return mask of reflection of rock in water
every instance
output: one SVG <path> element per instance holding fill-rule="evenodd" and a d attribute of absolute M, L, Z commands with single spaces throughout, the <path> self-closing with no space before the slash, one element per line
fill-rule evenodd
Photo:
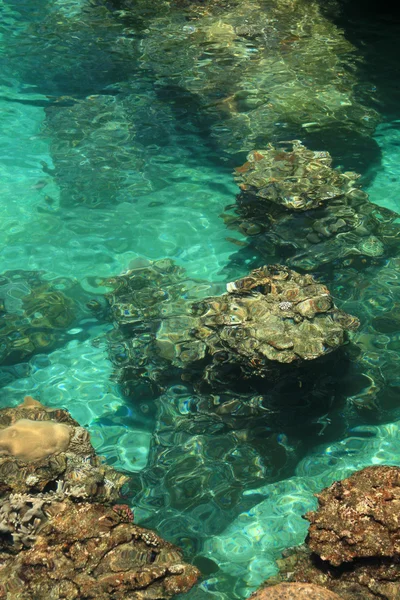
<path fill-rule="evenodd" d="M 208 296 L 213 290 L 209 283 L 187 280 L 183 269 L 166 260 L 142 264 L 106 282 L 115 289 L 107 297 L 116 328 L 109 338 L 110 357 L 116 366 L 116 374 L 126 394 L 139 404 L 152 393 L 158 408 L 157 424 L 148 469 L 142 472 L 135 485 L 135 500 L 146 512 L 151 505 L 162 508 L 163 522 L 156 513 L 149 516 L 149 523 L 166 536 L 171 536 L 195 551 L 200 546 L 204 537 L 221 531 L 238 512 L 244 509 L 243 490 L 261 485 L 291 472 L 305 445 L 298 434 L 311 445 L 326 428 L 322 416 L 331 415 L 327 421 L 336 434 L 344 425 L 336 373 L 346 373 L 346 360 L 339 348 L 347 338 L 346 329 L 357 327 L 357 321 L 335 308 L 327 289 L 308 275 L 302 276 L 280 266 L 260 269 L 229 285 L 229 292 L 219 296 Z M 204 527 L 200 533 L 196 525 L 200 516 Z M 184 509 L 186 518 L 177 515 Z"/>
<path fill-rule="evenodd" d="M 0 410 L 0 546 L 1 550 L 0 593 L 21 600 L 95 597 L 101 600 L 133 598 L 168 598 L 191 588 L 198 576 L 197 570 L 183 562 L 180 551 L 148 530 L 133 525 L 133 513 L 125 504 L 109 504 L 118 500 L 121 487 L 128 478 L 105 464 L 95 453 L 86 430 L 80 427 L 65 410 L 46 408 L 31 397 L 27 397 L 21 406 Z"/>
<path fill-rule="evenodd" d="M 287 556 L 279 561 L 280 573 L 278 577 L 266 583 L 273 584 L 276 580 L 309 582 L 321 585 L 337 593 L 345 600 L 373 600 L 377 598 L 392 600 L 398 596 L 400 589 L 400 547 L 398 537 L 398 518 L 400 503 L 400 471 L 398 467 L 375 466 L 366 468 L 356 473 L 347 479 L 335 483 L 317 495 L 319 507 L 315 512 L 306 514 L 306 518 L 311 522 L 305 548 L 294 549 L 287 552 Z"/>

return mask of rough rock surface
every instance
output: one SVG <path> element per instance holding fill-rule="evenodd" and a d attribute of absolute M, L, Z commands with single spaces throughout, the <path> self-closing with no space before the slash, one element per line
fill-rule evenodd
<path fill-rule="evenodd" d="M 31 548 L 13 555 L 11 547 L 8 553 L 0 550 L 0 598 L 12 598 L 16 600 L 57 600 L 61 598 L 75 599 L 120 600 L 167 598 L 188 590 L 196 582 L 198 575 L 197 569 L 183 563 L 179 550 L 150 531 L 136 526 L 132 523 L 133 515 L 128 506 L 120 505 L 109 507 L 96 503 L 75 503 L 69 498 L 59 499 L 44 499 L 43 511 L 44 523 L 37 535 L 36 542 Z"/>
<path fill-rule="evenodd" d="M 292 583 L 283 583 L 273 587 L 262 589 L 251 596 L 251 600 L 340 600 L 340 597 L 336 594 L 324 588 L 312 584 Z"/>
<path fill-rule="evenodd" d="M 279 265 L 266 266 L 253 271 L 246 277 L 227 284 L 227 292 L 218 296 L 206 296 L 209 285 L 184 280 L 182 270 L 173 266 L 170 261 L 158 261 L 153 264 L 129 272 L 110 281 L 116 289 L 107 296 L 119 336 L 112 336 L 110 347 L 114 363 L 124 372 L 120 380 L 135 373 L 143 381 L 144 370 L 149 371 L 149 379 L 160 379 L 160 372 L 172 369 L 171 365 L 189 373 L 197 370 L 196 378 L 209 384 L 218 382 L 226 387 L 229 377 L 221 378 L 219 373 L 228 369 L 239 369 L 241 376 L 248 378 L 267 378 L 281 365 L 292 363 L 298 365 L 326 355 L 343 345 L 347 339 L 347 332 L 356 329 L 359 324 L 357 319 L 337 309 L 327 288 L 308 274 L 303 275 Z"/>
<path fill-rule="evenodd" d="M 299 141 L 295 140 L 291 151 L 284 148 L 276 148 L 269 144 L 266 150 L 253 151 L 248 155 L 246 163 L 236 169 L 235 173 L 237 182 L 242 191 L 249 195 L 255 196 L 266 205 L 273 203 L 289 210 L 302 211 L 320 207 L 323 203 L 336 198 L 342 197 L 346 191 L 352 189 L 359 175 L 352 172 L 341 173 L 337 170 L 332 169 L 332 159 L 329 153 L 309 150 Z"/>
<path fill-rule="evenodd" d="M 236 360 L 246 374 L 263 376 L 268 369 L 269 360 L 284 363 L 313 360 L 334 350 L 345 342 L 347 330 L 357 329 L 359 323 L 357 319 L 337 309 L 327 288 L 318 282 L 310 275 L 301 275 L 285 267 L 272 265 L 264 267 L 251 272 L 248 276 L 227 285 L 228 293 L 220 297 L 208 298 L 194 305 L 199 323 L 195 331 L 195 336 L 203 340 L 214 361 L 220 362 L 222 353 L 231 354 L 231 360 Z"/>
<path fill-rule="evenodd" d="M 400 468 L 389 466 L 372 466 L 355 473 L 351 477 L 335 483 L 318 494 L 319 508 L 305 516 L 311 523 L 305 546 L 288 550 L 278 564 L 280 571 L 278 576 L 268 580 L 267 586 L 282 582 L 294 582 L 311 583 L 328 588 L 345 600 L 398 600 L 400 596 L 400 553 L 399 536 Z"/>
<path fill-rule="evenodd" d="M 126 600 L 163 599 L 189 590 L 198 578 L 197 569 L 182 562 L 180 551 L 150 531 L 133 525 L 133 513 L 126 504 L 113 504 L 119 497 L 120 487 L 129 479 L 105 464 L 95 453 L 87 433 L 65 410 L 47 408 L 28 395 L 21 406 L 0 410 L 0 447 L 3 454 L 0 458 L 0 597 L 9 600 L 82 600 L 92 598 L 100 600 Z"/>
<path fill-rule="evenodd" d="M 322 560 L 329 561 L 333 566 L 338 566 L 355 558 L 368 557 L 383 557 L 400 556 L 400 471 L 399 467 L 381 466 L 374 466 L 361 470 L 345 480 L 336 482 L 316 496 L 320 504 L 317 511 L 308 513 L 305 517 L 311 522 L 307 541 L 309 548 L 320 556 Z"/>

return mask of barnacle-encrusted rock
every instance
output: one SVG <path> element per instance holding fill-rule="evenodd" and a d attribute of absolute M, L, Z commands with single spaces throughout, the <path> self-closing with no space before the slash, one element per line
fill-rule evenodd
<path fill-rule="evenodd" d="M 275 256 L 290 266 L 312 271 L 326 263 L 332 263 L 341 259 L 359 258 L 366 263 L 387 256 L 393 251 L 397 252 L 400 230 L 397 213 L 370 203 L 368 195 L 357 186 L 358 174 L 351 172 L 341 172 L 330 167 L 332 160 L 328 152 L 313 152 L 304 147 L 297 139 L 292 142 L 283 142 L 281 149 L 269 145 L 267 149 L 254 151 L 248 155 L 248 161 L 236 170 L 236 178 L 241 189 L 235 207 L 237 216 L 223 215 L 228 227 L 237 227 L 251 238 L 250 247 L 240 252 L 247 256 L 255 252 L 269 258 Z"/>
<path fill-rule="evenodd" d="M 109 467 L 97 456 L 91 444 L 88 432 L 83 428 L 64 410 L 47 408 L 27 396 L 24 403 L 14 408 L 0 409 L 0 495 L 7 493 L 29 493 L 33 490 L 38 492 L 61 485 L 66 493 L 75 498 L 92 498 L 101 501 L 114 501 L 118 497 L 120 488 L 128 478 Z"/>
<path fill-rule="evenodd" d="M 306 515 L 311 524 L 306 542 L 308 547 L 290 549 L 278 563 L 280 570 L 279 575 L 267 581 L 267 587 L 278 582 L 306 582 L 324 586 L 336 593 L 345 600 L 395 600 L 400 597 L 400 553 L 399 530 L 400 490 L 400 468 L 391 466 L 372 466 L 355 473 L 347 479 L 336 482 L 317 495 L 319 506 L 317 510 Z"/>
<path fill-rule="evenodd" d="M 99 600 L 136 600 L 169 598 L 190 589 L 197 580 L 198 572 L 196 568 L 183 563 L 180 551 L 150 531 L 132 524 L 133 515 L 129 508 L 122 505 L 111 507 L 96 503 L 76 503 L 67 498 L 45 495 L 41 498 L 21 497 L 18 507 L 15 498 L 10 500 L 15 512 L 21 510 L 21 530 L 35 523 L 37 528 L 35 543 L 15 554 L 15 548 L 4 548 L 0 553 L 0 598 L 11 598 L 21 600 L 50 600 L 88 598 L 95 598 Z"/>
<path fill-rule="evenodd" d="M 311 523 L 307 540 L 309 548 L 323 559 L 335 566 L 363 557 L 383 557 L 400 556 L 400 471 L 399 467 L 381 466 L 373 466 L 358 472 L 347 479 L 336 482 L 318 494 L 319 508 L 314 512 L 307 513 L 306 517 Z"/>
<path fill-rule="evenodd" d="M 295 583 L 283 583 L 273 587 L 262 589 L 255 593 L 251 597 L 252 600 L 340 600 L 340 597 L 336 594 L 322 587 L 311 584 Z"/>

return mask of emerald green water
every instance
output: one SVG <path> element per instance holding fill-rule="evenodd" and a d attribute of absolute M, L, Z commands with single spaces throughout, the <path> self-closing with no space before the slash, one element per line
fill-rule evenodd
<path fill-rule="evenodd" d="M 245 239 L 241 234 L 227 230 L 220 216 L 227 205 L 233 204 L 237 190 L 231 171 L 245 160 L 244 150 L 224 148 L 214 115 L 203 115 L 195 91 L 181 88 L 179 63 L 165 61 L 170 74 L 145 62 L 148 10 L 132 19 L 108 6 L 84 0 L 14 1 L 0 3 L 0 167 L 1 187 L 0 218 L 1 274 L 10 271 L 40 271 L 45 281 L 75 281 L 88 297 L 106 292 L 99 280 L 123 272 L 136 257 L 173 259 L 193 277 L 218 283 L 244 275 L 248 265 L 231 257 L 239 249 L 228 238 Z M 268 475 L 268 448 L 233 442 L 225 432 L 211 431 L 208 435 L 177 431 L 180 424 L 190 422 L 191 390 L 183 385 L 171 386 L 159 400 L 126 398 L 111 377 L 112 371 L 104 335 L 112 326 L 84 311 L 79 323 L 70 328 L 55 351 L 37 354 L 27 362 L 0 367 L 1 405 L 17 404 L 28 393 L 47 405 L 65 407 L 82 425 L 89 428 L 95 448 L 116 467 L 133 474 L 128 496 L 138 522 L 156 529 L 159 534 L 184 548 L 187 560 L 193 560 L 203 572 L 203 580 L 185 597 L 191 600 L 244 598 L 275 570 L 275 560 L 284 548 L 302 542 L 308 524 L 300 517 L 314 504 L 313 493 L 356 469 L 372 464 L 400 464 L 400 413 L 393 406 L 384 415 L 360 416 L 358 422 L 336 430 L 329 411 L 316 417 L 316 442 L 298 461 L 284 430 L 277 436 L 277 445 L 294 455 L 290 464 L 282 465 L 282 477 Z M 329 149 L 337 164 L 359 171 L 372 201 L 400 212 L 400 94 L 398 84 L 398 57 L 391 52 L 400 30 L 398 21 L 367 13 L 361 17 L 345 11 L 344 16 L 332 15 L 355 46 L 359 97 L 380 113 L 382 122 L 367 140 L 333 128 L 316 131 L 290 129 L 290 133 L 318 149 Z M 0 290 L 9 308 L 18 307 L 23 282 Z M 174 472 L 187 481 L 183 499 L 174 494 Z M 389 260 L 381 277 L 384 282 L 397 275 Z M 193 457 L 193 473 L 181 464 L 181 455 Z M 274 139 L 284 139 L 288 132 L 277 123 Z M 398 365 L 398 346 L 391 344 L 391 364 Z M 182 19 L 181 36 L 190 35 L 192 24 Z M 357 315 L 357 292 L 346 309 Z M 163 464 L 168 475 L 157 480 L 157 463 Z M 396 372 L 389 384 L 397 393 Z M 345 382 L 350 400 L 353 394 L 351 382 Z M 170 34 L 178 36 L 176 24 Z M 164 452 L 156 450 L 159 440 Z"/>

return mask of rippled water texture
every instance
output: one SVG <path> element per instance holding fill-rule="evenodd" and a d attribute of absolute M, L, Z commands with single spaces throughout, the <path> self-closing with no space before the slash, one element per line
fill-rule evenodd
<path fill-rule="evenodd" d="M 301 517 L 314 504 L 313 493 L 354 470 L 370 464 L 400 464 L 399 353 L 399 263 L 394 255 L 364 270 L 369 281 L 358 288 L 356 267 L 331 277 L 336 303 L 363 322 L 355 341 L 364 352 L 364 362 L 350 376 L 341 363 L 319 377 L 318 394 L 309 381 L 301 392 L 291 382 L 274 391 L 270 422 L 236 414 L 225 421 L 216 417 L 204 399 L 173 373 L 163 392 L 153 395 L 139 385 L 130 396 L 118 385 L 109 353 L 114 326 L 92 307 L 103 306 L 110 288 L 104 280 L 125 271 L 137 259 L 173 259 L 201 289 L 221 293 L 227 281 L 244 275 L 260 258 L 246 255 L 246 237 L 226 227 L 221 215 L 235 200 L 237 189 L 232 173 L 250 150 L 268 143 L 297 138 L 313 149 L 330 151 L 336 166 L 358 171 L 371 201 L 400 213 L 400 101 L 397 48 L 400 21 L 367 9 L 361 17 L 346 1 L 321 9 L 317 2 L 271 0 L 205 1 L 3 0 L 0 4 L 0 226 L 1 234 L 0 305 L 2 312 L 0 381 L 2 406 L 18 404 L 26 393 L 49 405 L 67 408 L 75 419 L 90 430 L 95 447 L 112 465 L 133 475 L 126 493 L 137 520 L 183 548 L 204 574 L 200 584 L 185 597 L 190 600 L 246 598 L 273 571 L 280 551 L 303 540 L 307 525 Z M 377 393 L 381 404 L 367 403 Z"/>

